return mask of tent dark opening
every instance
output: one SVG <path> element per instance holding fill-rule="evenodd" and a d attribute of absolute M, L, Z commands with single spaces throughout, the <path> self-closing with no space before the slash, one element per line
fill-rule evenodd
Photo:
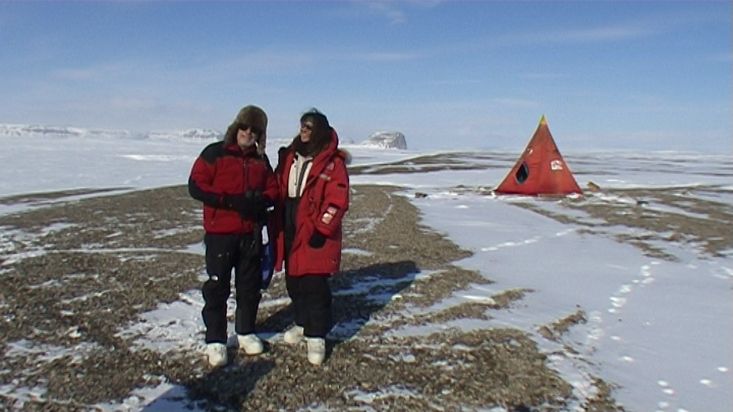
<path fill-rule="evenodd" d="M 524 164 L 524 161 L 515 174 L 515 179 L 516 177 L 517 182 L 521 184 L 525 182 L 529 175 L 529 170 L 525 162 Z"/>

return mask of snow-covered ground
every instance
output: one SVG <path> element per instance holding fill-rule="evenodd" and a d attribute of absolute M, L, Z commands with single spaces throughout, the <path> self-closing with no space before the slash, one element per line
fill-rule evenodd
<path fill-rule="evenodd" d="M 425 224 L 443 233 L 474 255 L 458 263 L 482 274 L 496 283 L 463 291 L 451 299 L 484 300 L 500 290 L 523 288 L 534 290 L 510 309 L 492 312 L 492 320 L 444 325 L 465 329 L 506 326 L 522 329 L 534 337 L 561 375 L 573 385 L 579 400 L 589 396 L 591 374 L 618 386 L 613 396 L 630 411 L 729 411 L 733 401 L 733 249 L 713 257 L 698 250 L 669 243 L 658 245 L 676 261 L 648 257 L 638 249 L 613 239 L 614 231 L 625 231 L 625 227 L 607 228 L 604 234 L 588 234 L 572 223 L 562 223 L 515 205 L 515 201 L 534 202 L 539 208 L 560 210 L 561 206 L 548 200 L 480 195 L 474 192 L 456 193 L 456 185 L 490 188 L 499 183 L 515 160 L 515 153 L 466 152 L 457 156 L 474 165 L 476 169 L 352 176 L 352 184 L 388 184 L 404 187 L 406 194 L 422 191 L 430 196 L 411 200 L 422 211 Z M 93 137 L 71 136 L 52 138 L 41 136 L 0 136 L 0 162 L 3 166 L 0 197 L 38 192 L 85 188 L 120 188 L 124 190 L 184 184 L 195 157 L 210 140 L 196 139 Z M 604 188 L 648 188 L 716 186 L 716 190 L 696 194 L 729 205 L 733 204 L 733 161 L 732 157 L 685 153 L 569 152 L 564 154 L 581 187 L 592 181 Z M 145 316 L 145 322 L 127 327 L 121 334 L 144 331 L 149 338 L 140 345 L 159 344 L 157 350 L 166 351 L 173 345 L 196 345 L 194 337 L 199 325 L 200 296 L 194 290 L 177 303 L 163 306 Z M 538 327 L 576 312 L 580 308 L 588 314 L 588 322 L 572 327 L 565 338 L 579 352 L 572 357 L 560 344 L 540 336 Z M 123 405 L 128 409 L 165 410 L 176 409 L 170 398 L 180 394 L 178 387 L 164 386 L 134 393 Z M 375 149 L 347 145 L 355 165 L 375 165 L 418 157 L 424 153 Z M 587 194 L 600 202 L 622 203 L 634 200 L 607 194 Z M 6 358 L 26 351 L 21 342 L 2 349 Z M 0 205 L 0 214 L 10 213 L 25 206 Z M 398 332 L 417 335 L 431 332 L 416 328 Z M 278 145 L 275 141 L 267 147 L 273 162 Z M 562 214 L 575 213 L 579 219 L 592 219 L 581 212 L 564 210 Z M 121 405 L 100 405 L 111 410 Z"/>

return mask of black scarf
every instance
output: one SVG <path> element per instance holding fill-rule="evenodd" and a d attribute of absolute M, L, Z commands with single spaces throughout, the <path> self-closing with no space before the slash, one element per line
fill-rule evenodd
<path fill-rule="evenodd" d="M 300 155 L 306 157 L 314 157 L 318 150 L 319 149 L 314 141 L 312 140 L 306 143 L 302 142 L 300 138 L 296 137 L 293 142 L 293 149 Z"/>

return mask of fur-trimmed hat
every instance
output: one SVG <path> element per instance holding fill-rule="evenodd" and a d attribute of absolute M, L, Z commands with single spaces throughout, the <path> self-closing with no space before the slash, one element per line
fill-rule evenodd
<path fill-rule="evenodd" d="M 258 152 L 261 154 L 265 154 L 266 138 L 266 132 L 268 120 L 265 111 L 257 106 L 249 105 L 244 107 L 240 110 L 232 123 L 228 128 L 225 134 L 224 140 L 225 144 L 229 144 L 236 143 L 236 135 L 240 125 L 249 125 L 262 131 L 257 137 L 256 143 Z"/>

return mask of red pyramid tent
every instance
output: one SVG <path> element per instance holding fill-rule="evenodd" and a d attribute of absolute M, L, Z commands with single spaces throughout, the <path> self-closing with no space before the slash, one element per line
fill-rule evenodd
<path fill-rule="evenodd" d="M 521 156 L 508 174 L 494 192 L 501 194 L 548 195 L 562 195 L 574 193 L 583 194 L 569 168 L 560 153 L 551 134 L 544 115 L 543 115 L 535 132 Z"/>

